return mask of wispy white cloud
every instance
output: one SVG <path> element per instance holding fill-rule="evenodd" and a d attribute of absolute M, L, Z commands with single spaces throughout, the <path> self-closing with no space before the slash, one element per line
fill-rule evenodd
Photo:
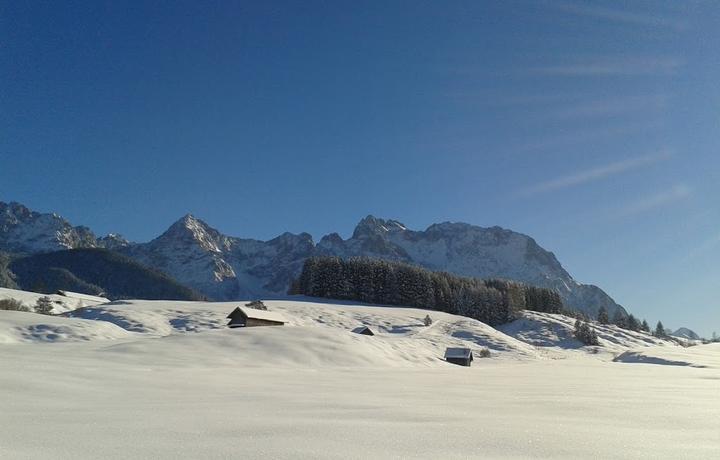
<path fill-rule="evenodd" d="M 577 172 L 548 181 L 543 182 L 520 191 L 521 195 L 527 196 L 535 194 L 544 193 L 560 190 L 577 186 L 607 178 L 633 170 L 640 169 L 671 157 L 669 152 L 665 151 L 660 153 L 632 158 L 608 164 Z"/>
<path fill-rule="evenodd" d="M 692 193 L 692 189 L 688 186 L 684 184 L 676 184 L 670 188 L 648 196 L 642 197 L 634 201 L 629 203 L 623 207 L 616 213 L 616 217 L 621 218 L 630 217 L 634 216 L 671 205 L 688 198 Z"/>
<path fill-rule="evenodd" d="M 645 120 L 639 123 L 624 123 L 621 125 L 617 124 L 612 126 L 593 126 L 584 129 L 572 130 L 551 135 L 525 142 L 515 146 L 513 150 L 517 153 L 532 151 L 541 151 L 561 148 L 575 145 L 601 142 L 609 140 L 614 140 L 638 134 L 647 135 L 665 127 L 665 123 L 661 120 Z"/>
<path fill-rule="evenodd" d="M 681 258 L 681 262 L 688 262 L 696 258 L 713 251 L 720 247 L 720 234 L 717 234 L 705 240 L 698 246 L 690 250 Z"/>
<path fill-rule="evenodd" d="M 655 57 L 645 56 L 626 57 L 602 57 L 578 59 L 573 62 L 562 63 L 531 68 L 530 73 L 538 75 L 565 77 L 600 77 L 654 75 L 672 75 L 685 63 L 682 59 L 674 56 L 659 56 Z"/>
<path fill-rule="evenodd" d="M 550 7 L 570 14 L 602 20 L 632 25 L 665 28 L 677 30 L 685 29 L 688 25 L 685 21 L 675 18 L 660 16 L 650 12 L 646 13 L 630 11 L 626 9 L 614 9 L 595 4 L 569 2 L 565 1 L 546 1 L 545 4 Z"/>
<path fill-rule="evenodd" d="M 597 117 L 616 115 L 633 112 L 644 112 L 659 111 L 666 108 L 668 99 L 665 95 L 657 94 L 655 95 L 650 95 L 619 97 L 583 101 L 556 108 L 549 109 L 545 112 L 546 116 L 556 119 L 571 119 Z"/>

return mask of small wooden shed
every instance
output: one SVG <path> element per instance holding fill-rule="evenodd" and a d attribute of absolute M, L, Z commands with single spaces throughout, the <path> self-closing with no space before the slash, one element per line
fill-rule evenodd
<path fill-rule="evenodd" d="M 85 294 L 79 293 L 63 290 L 59 290 L 55 293 L 57 295 L 69 298 L 91 302 L 98 303 L 109 303 L 110 301 L 109 299 L 104 297 Z"/>
<path fill-rule="evenodd" d="M 286 321 L 284 317 L 277 313 L 269 311 L 255 309 L 247 307 L 237 307 L 226 317 L 230 319 L 228 326 L 232 328 L 237 327 L 273 326 L 282 326 Z"/>
<path fill-rule="evenodd" d="M 353 333 L 355 333 L 363 335 L 373 336 L 376 334 L 367 326 L 361 326 L 352 330 Z"/>
<path fill-rule="evenodd" d="M 445 360 L 450 363 L 458 365 L 465 366 L 469 367 L 474 359 L 472 351 L 468 348 L 447 348 L 445 354 Z"/>

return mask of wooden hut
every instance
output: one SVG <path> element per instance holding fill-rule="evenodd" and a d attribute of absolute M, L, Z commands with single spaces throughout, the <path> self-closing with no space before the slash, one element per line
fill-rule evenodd
<path fill-rule="evenodd" d="M 361 334 L 362 335 L 373 336 L 376 334 L 367 326 L 361 326 L 352 330 L 353 333 Z"/>
<path fill-rule="evenodd" d="M 63 290 L 58 290 L 56 293 L 57 295 L 73 299 L 96 303 L 98 304 L 105 303 L 109 303 L 110 301 L 108 298 L 79 293 Z"/>
<path fill-rule="evenodd" d="M 445 354 L 445 360 L 450 363 L 458 365 L 470 367 L 473 360 L 473 355 L 472 351 L 468 348 L 447 348 Z"/>
<path fill-rule="evenodd" d="M 232 328 L 237 327 L 273 326 L 282 326 L 286 321 L 282 315 L 271 311 L 261 310 L 245 307 L 237 307 L 226 317 L 230 319 L 228 326 Z"/>

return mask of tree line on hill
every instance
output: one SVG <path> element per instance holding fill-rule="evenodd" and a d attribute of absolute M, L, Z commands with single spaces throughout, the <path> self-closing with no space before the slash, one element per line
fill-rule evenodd
<path fill-rule="evenodd" d="M 12 298 L 6 298 L 4 299 L 0 299 L 0 310 L 13 311 L 28 312 L 31 310 L 19 300 Z M 36 300 L 36 303 L 34 307 L 34 312 L 39 314 L 52 315 L 53 303 L 51 298 L 47 296 L 42 296 Z"/>
<path fill-rule="evenodd" d="M 563 304 L 559 294 L 551 290 L 500 279 L 484 280 L 454 275 L 444 272 L 433 272 L 426 269 L 404 263 L 368 258 L 311 257 L 305 261 L 301 274 L 291 284 L 288 294 L 302 294 L 307 296 L 358 301 L 369 303 L 409 306 L 437 310 L 470 317 L 491 325 L 499 325 L 513 320 L 517 311 L 525 309 L 543 312 L 558 313 L 563 312 Z"/>
<path fill-rule="evenodd" d="M 641 321 L 632 314 L 625 314 L 619 310 L 616 311 L 611 321 L 607 311 L 604 307 L 601 307 L 598 313 L 597 320 L 599 324 L 613 324 L 621 328 L 637 332 L 641 332 L 650 333 L 655 336 L 661 338 L 665 338 L 669 337 L 671 331 L 666 329 L 660 320 L 653 331 L 651 329 L 648 323 L 645 319 Z"/>

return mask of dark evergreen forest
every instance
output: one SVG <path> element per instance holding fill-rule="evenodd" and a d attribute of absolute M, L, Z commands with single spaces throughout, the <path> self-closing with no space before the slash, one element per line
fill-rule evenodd
<path fill-rule="evenodd" d="M 291 285 L 289 294 L 300 294 L 309 296 L 345 300 L 354 300 L 369 303 L 409 306 L 442 311 L 474 318 L 491 325 L 499 325 L 513 320 L 517 311 L 525 309 L 543 312 L 559 313 L 563 311 L 561 296 L 552 290 L 530 286 L 516 282 L 496 279 L 486 280 L 458 276 L 443 272 L 434 272 L 408 264 L 368 258 L 313 257 L 306 260 L 300 275 Z"/>

